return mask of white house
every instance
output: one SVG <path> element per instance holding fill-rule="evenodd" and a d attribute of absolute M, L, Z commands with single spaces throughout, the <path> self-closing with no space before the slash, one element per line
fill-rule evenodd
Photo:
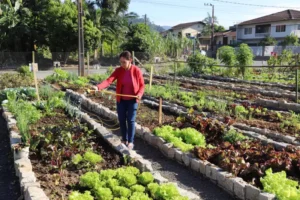
<path fill-rule="evenodd" d="M 236 37 L 237 41 L 253 45 L 257 44 L 263 39 L 267 36 L 270 36 L 276 39 L 279 43 L 282 42 L 285 37 L 292 34 L 297 35 L 300 39 L 300 11 L 296 10 L 286 10 L 280 12 L 250 20 L 241 23 L 237 25 L 237 32 Z"/>
<path fill-rule="evenodd" d="M 168 33 L 172 33 L 174 35 L 172 36 L 185 37 L 196 37 L 201 34 L 202 31 L 205 25 L 205 23 L 201 21 L 195 21 L 197 22 L 192 22 L 179 24 L 175 26 L 173 26 L 169 31 L 168 29 Z"/>

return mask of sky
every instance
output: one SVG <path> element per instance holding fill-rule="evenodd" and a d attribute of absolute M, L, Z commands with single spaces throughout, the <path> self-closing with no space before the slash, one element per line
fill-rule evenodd
<path fill-rule="evenodd" d="M 300 10 L 300 0 L 229 0 L 161 0 L 131 0 L 129 7 L 129 12 L 136 12 L 140 17 L 146 14 L 150 21 L 162 26 L 173 26 L 177 24 L 196 21 L 202 21 L 208 14 L 206 13 L 212 13 L 212 7 L 203 5 L 206 3 L 214 5 L 215 11 L 215 15 L 218 19 L 219 25 L 223 25 L 226 29 L 237 23 L 270 14 L 289 9 Z M 255 6 L 235 4 L 229 2 L 270 6 L 270 7 Z M 279 7 L 285 7 L 283 8 L 277 8 Z"/>

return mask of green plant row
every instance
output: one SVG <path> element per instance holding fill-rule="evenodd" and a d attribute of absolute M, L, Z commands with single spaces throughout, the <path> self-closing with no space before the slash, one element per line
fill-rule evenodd
<path fill-rule="evenodd" d="M 139 169 L 131 166 L 114 169 L 101 170 L 100 173 L 94 172 L 88 172 L 80 177 L 79 185 L 86 190 L 83 194 L 78 191 L 74 191 L 69 195 L 69 200 L 94 200 L 94 198 L 100 200 L 148 200 L 152 199 L 167 200 L 187 200 L 188 198 L 180 195 L 175 185 L 171 184 L 160 184 L 154 183 L 154 177 L 150 172 L 146 172 L 140 173 Z"/>
<path fill-rule="evenodd" d="M 204 147 L 206 146 L 205 138 L 206 137 L 196 130 L 192 128 L 179 129 L 175 129 L 171 126 L 167 125 L 166 126 L 158 127 L 154 129 L 153 133 L 158 136 L 161 137 L 168 142 L 172 143 L 174 146 L 180 149 L 184 152 L 186 152 L 192 150 L 195 146 Z"/>

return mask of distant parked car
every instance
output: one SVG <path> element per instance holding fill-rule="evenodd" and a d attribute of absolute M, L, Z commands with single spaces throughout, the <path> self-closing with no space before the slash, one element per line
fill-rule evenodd
<path fill-rule="evenodd" d="M 202 50 L 200 50 L 200 53 L 205 56 L 206 56 L 206 51 Z"/>

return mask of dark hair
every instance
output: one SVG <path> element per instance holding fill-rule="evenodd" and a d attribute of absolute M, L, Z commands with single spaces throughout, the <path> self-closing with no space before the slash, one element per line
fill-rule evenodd
<path fill-rule="evenodd" d="M 128 51 L 124 51 L 120 54 L 119 58 L 123 57 L 124 58 L 128 60 L 132 59 L 132 56 L 130 52 Z"/>

